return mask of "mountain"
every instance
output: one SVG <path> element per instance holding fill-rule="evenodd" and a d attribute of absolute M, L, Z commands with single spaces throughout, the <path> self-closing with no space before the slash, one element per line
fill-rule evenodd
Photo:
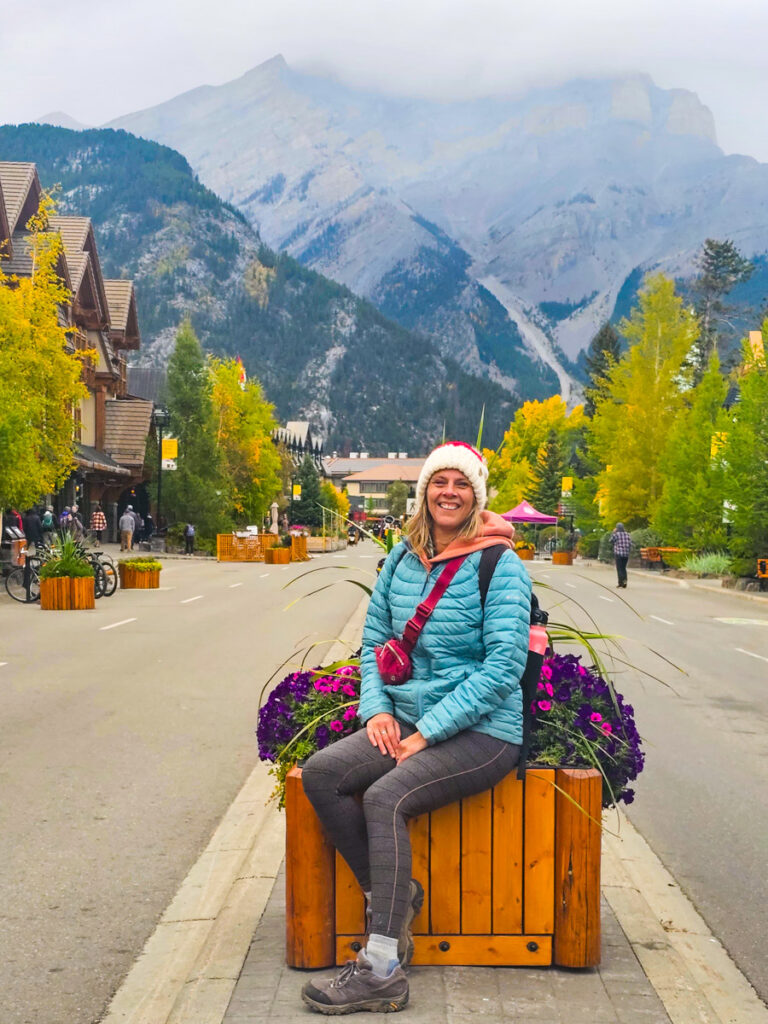
<path fill-rule="evenodd" d="M 55 111 L 44 115 L 36 119 L 35 123 L 57 127 L 61 127 L 77 131 L 86 130 L 91 127 L 78 121 L 63 111 Z"/>
<path fill-rule="evenodd" d="M 309 418 L 332 449 L 363 448 L 375 453 L 394 449 L 420 453 L 439 440 L 445 423 L 448 435 L 474 439 L 484 403 L 486 407 L 486 443 L 498 443 L 516 407 L 499 385 L 473 377 L 439 354 L 431 342 L 386 319 L 377 309 L 338 284 L 267 247 L 243 215 L 198 182 L 184 157 L 167 147 L 112 130 L 73 131 L 40 125 L 0 126 L 0 159 L 35 162 L 44 186 L 60 183 L 60 212 L 92 217 L 104 276 L 135 280 L 142 338 L 141 360 L 162 364 L 167 360 L 180 319 L 187 313 L 206 348 L 218 355 L 240 355 L 250 375 L 259 377 L 283 420 Z"/>
<path fill-rule="evenodd" d="M 644 272 L 657 267 L 681 277 L 691 273 L 693 257 L 706 237 L 733 239 L 747 256 L 761 256 L 768 251 L 768 167 L 746 156 L 725 156 L 717 145 L 712 115 L 692 92 L 660 89 L 646 76 L 574 81 L 521 96 L 445 102 L 377 95 L 293 70 L 278 56 L 232 82 L 217 87 L 203 86 L 151 109 L 127 115 L 114 124 L 173 146 L 185 154 L 201 180 L 245 213 L 267 242 L 367 297 L 402 324 L 430 332 L 441 346 L 474 372 L 484 372 L 525 394 L 537 367 L 524 361 L 535 352 L 545 358 L 563 385 L 580 351 Z"/>

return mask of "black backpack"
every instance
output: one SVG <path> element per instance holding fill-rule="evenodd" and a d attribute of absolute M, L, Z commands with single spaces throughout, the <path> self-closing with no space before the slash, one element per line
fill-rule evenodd
<path fill-rule="evenodd" d="M 531 706 L 536 697 L 544 656 L 529 650 L 525 669 L 520 682 L 523 705 L 523 739 L 518 766 L 518 778 L 523 780 L 530 747 L 533 717 Z M 481 603 L 484 609 L 485 601 L 490 583 L 497 563 L 503 552 L 509 549 L 504 545 L 497 545 L 483 549 L 478 569 L 478 575 Z M 537 595 L 531 594 L 530 624 L 546 626 L 548 620 L 548 613 L 539 607 Z"/>

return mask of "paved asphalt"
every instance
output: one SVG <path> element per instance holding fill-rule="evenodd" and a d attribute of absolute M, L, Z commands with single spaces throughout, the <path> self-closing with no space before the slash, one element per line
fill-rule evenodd
<path fill-rule="evenodd" d="M 123 592 L 83 613 L 46 613 L 0 598 L 0 1016 L 1 1024 L 94 1024 L 257 759 L 254 727 L 261 684 L 298 643 L 335 637 L 361 597 L 358 588 L 342 584 L 284 611 L 295 590 L 281 591 L 285 582 L 315 567 L 344 562 L 373 571 L 378 549 L 368 542 L 340 557 L 326 555 L 305 566 L 221 565 L 200 559 L 167 561 L 160 592 Z M 764 953 L 768 899 L 768 603 L 752 602 L 720 590 L 707 592 L 630 572 L 630 589 L 618 593 L 611 569 L 597 565 L 560 568 L 529 562 L 533 577 L 557 589 L 540 595 L 556 619 L 570 615 L 583 624 L 588 609 L 604 631 L 623 635 L 621 658 L 662 677 L 675 691 L 616 662 L 614 679 L 634 706 L 648 762 L 629 815 L 764 998 L 768 998 L 768 961 Z M 297 584 L 296 594 L 350 573 L 318 573 Z M 677 672 L 659 654 L 675 662 L 687 675 Z"/>
<path fill-rule="evenodd" d="M 560 618 L 571 615 L 580 626 L 588 623 L 577 603 L 593 615 L 602 631 L 622 636 L 619 657 L 663 679 L 674 691 L 615 662 L 615 685 L 634 705 L 637 724 L 646 744 L 646 768 L 636 783 L 636 800 L 627 810 L 631 820 L 665 864 L 762 997 L 768 1002 L 768 746 L 768 598 L 751 601 L 719 588 L 710 590 L 630 571 L 629 588 L 617 591 L 613 569 L 599 565 L 564 567 L 533 563 L 532 576 L 559 592 L 540 591 L 540 601 Z M 668 658 L 688 674 L 682 675 L 658 656 Z"/>
<path fill-rule="evenodd" d="M 342 583 L 285 611 L 292 597 L 344 576 L 367 577 L 344 570 L 316 573 L 285 591 L 281 589 L 289 580 L 319 566 L 352 563 L 373 573 L 379 549 L 369 542 L 340 555 L 323 555 L 306 565 L 220 564 L 205 559 L 167 560 L 159 591 L 125 591 L 97 602 L 96 611 L 53 614 L 0 597 L 0 1020 L 4 1024 L 94 1024 L 258 759 L 254 731 L 261 685 L 300 641 L 334 640 L 363 595 L 359 588 Z"/>

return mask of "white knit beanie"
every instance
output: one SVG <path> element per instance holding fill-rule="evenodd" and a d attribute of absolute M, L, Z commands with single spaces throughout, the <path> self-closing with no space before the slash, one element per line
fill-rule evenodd
<path fill-rule="evenodd" d="M 462 473 L 470 483 L 473 488 L 479 510 L 484 510 L 487 500 L 486 482 L 488 475 L 488 469 L 483 455 L 472 446 L 464 442 L 452 441 L 438 447 L 432 451 L 425 461 L 419 476 L 416 489 L 416 507 L 420 506 L 425 498 L 428 482 L 435 473 L 441 470 L 454 469 Z"/>

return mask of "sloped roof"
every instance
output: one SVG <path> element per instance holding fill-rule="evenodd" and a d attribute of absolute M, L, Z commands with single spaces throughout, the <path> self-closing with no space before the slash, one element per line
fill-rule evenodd
<path fill-rule="evenodd" d="M 425 457 L 418 458 L 392 459 L 381 457 L 354 458 L 326 456 L 322 460 L 324 472 L 329 476 L 344 476 L 384 466 L 416 466 L 420 468 L 425 461 Z"/>
<path fill-rule="evenodd" d="M 144 463 L 146 440 L 150 429 L 153 404 L 145 400 L 132 398 L 107 401 L 106 406 L 104 448 L 120 465 L 141 467 Z"/>
<path fill-rule="evenodd" d="M 127 389 L 130 396 L 143 399 L 148 401 L 156 406 L 164 406 L 167 401 L 167 370 L 163 367 L 145 367 L 127 366 Z"/>
<path fill-rule="evenodd" d="M 0 184 L 2 188 L 10 231 L 24 228 L 28 219 L 38 208 L 41 189 L 35 163 L 8 162 L 0 161 Z M 24 208 L 32 192 L 31 204 L 35 207 L 28 212 Z M 27 213 L 26 218 L 22 221 L 22 213 Z"/>
<path fill-rule="evenodd" d="M 404 464 L 405 460 L 392 460 L 383 460 L 381 464 L 344 477 L 344 481 L 367 482 L 391 482 L 399 480 L 410 482 L 417 482 L 425 460 L 408 460 L 408 465 Z"/>
<path fill-rule="evenodd" d="M 11 241 L 11 230 L 6 208 L 2 187 L 2 183 L 0 181 L 0 255 L 4 254 L 10 255 L 12 250 Z"/>
<path fill-rule="evenodd" d="M 31 275 L 33 270 L 32 247 L 32 233 L 25 231 L 15 231 L 12 236 L 12 255 L 8 260 L 3 260 L 2 269 L 5 274 L 26 277 Z M 59 253 L 57 272 L 68 289 L 72 287 L 70 268 L 64 252 Z"/>
<path fill-rule="evenodd" d="M 115 346 L 121 348 L 134 350 L 140 348 L 140 339 L 134 287 L 132 281 L 121 279 L 105 279 L 103 283 L 108 305 L 110 328 L 110 336 Z"/>
<path fill-rule="evenodd" d="M 104 322 L 109 318 L 108 305 L 91 218 L 55 215 L 49 218 L 50 229 L 58 232 L 61 236 L 67 258 L 72 266 L 73 292 L 76 297 L 86 274 L 90 276 L 94 291 L 95 310 Z"/>
<path fill-rule="evenodd" d="M 106 453 L 90 446 L 76 444 L 75 459 L 77 464 L 83 467 L 99 470 L 117 475 L 130 475 L 130 470 L 120 465 Z"/>

